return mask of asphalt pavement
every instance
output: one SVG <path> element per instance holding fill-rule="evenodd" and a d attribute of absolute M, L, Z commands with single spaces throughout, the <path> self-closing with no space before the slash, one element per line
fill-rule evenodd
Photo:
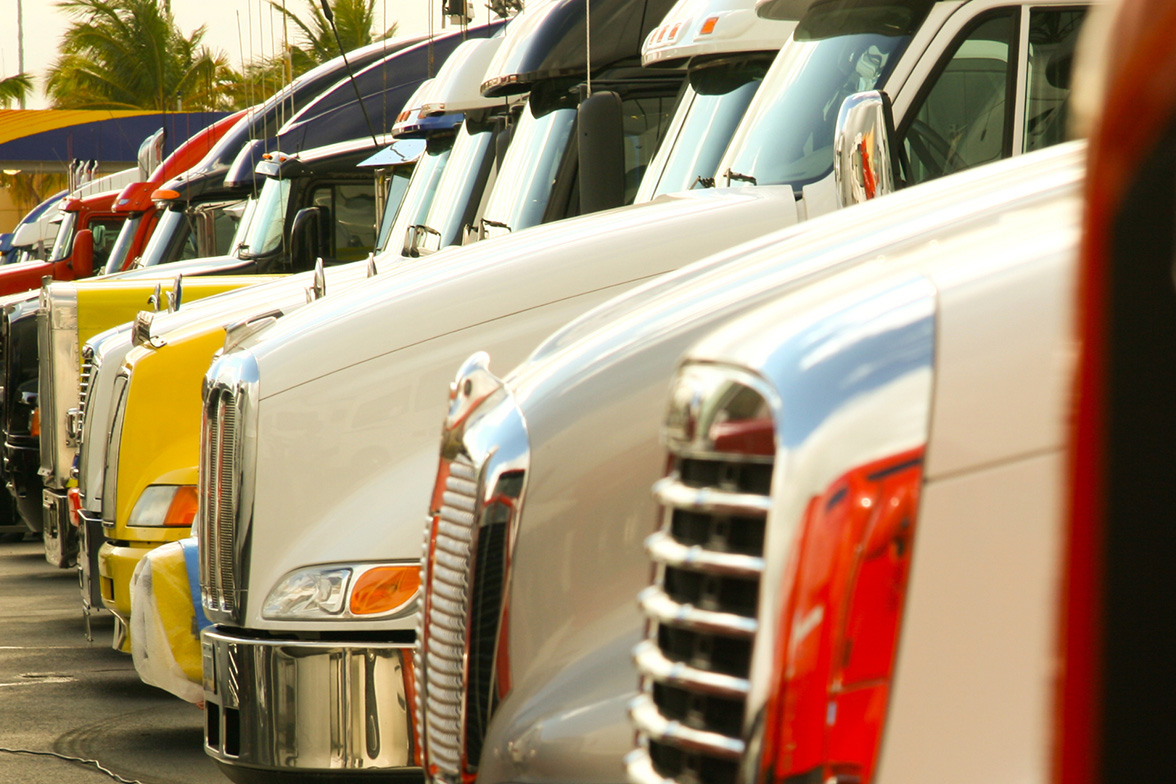
<path fill-rule="evenodd" d="M 88 641 L 75 571 L 54 569 L 45 561 L 40 540 L 15 543 L 0 543 L 0 784 L 101 784 L 120 780 L 88 764 L 10 751 L 21 750 L 55 754 L 96 761 L 117 777 L 146 784 L 224 784 L 228 781 L 203 751 L 201 710 L 139 680 L 129 656 L 110 649 L 113 624 L 108 612 L 91 616 L 92 643 Z"/>

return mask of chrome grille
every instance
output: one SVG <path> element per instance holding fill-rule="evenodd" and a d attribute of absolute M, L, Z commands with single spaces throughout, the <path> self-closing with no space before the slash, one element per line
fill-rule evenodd
<path fill-rule="evenodd" d="M 477 469 L 464 454 L 446 463 L 447 473 L 439 511 L 428 526 L 422 563 L 422 585 L 428 586 L 429 596 L 419 631 L 416 665 L 417 691 L 416 718 L 432 773 L 453 781 L 461 781 L 463 736 L 463 689 L 465 654 L 467 641 L 466 619 L 469 596 L 469 566 L 475 519 Z"/>
<path fill-rule="evenodd" d="M 214 387 L 206 398 L 200 474 L 201 525 L 202 581 L 205 602 L 210 608 L 232 613 L 236 608 L 236 576 L 234 552 L 238 501 L 238 402 L 231 390 Z"/>
<path fill-rule="evenodd" d="M 642 784 L 677 782 L 681 784 L 734 784 L 744 751 L 743 728 L 749 684 L 752 642 L 758 628 L 757 611 L 772 468 L 769 459 L 747 459 L 737 454 L 699 457 L 674 453 L 672 474 L 655 485 L 655 494 L 664 511 L 662 529 L 648 539 L 645 546 L 657 566 L 657 580 L 640 595 L 640 606 L 650 621 L 648 638 L 635 650 L 635 660 L 642 677 L 642 692 L 630 709 L 639 734 L 640 748 L 627 759 L 630 782 Z"/>

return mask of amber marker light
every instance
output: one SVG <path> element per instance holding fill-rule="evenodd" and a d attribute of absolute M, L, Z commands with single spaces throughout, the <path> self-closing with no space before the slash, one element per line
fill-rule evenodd
<path fill-rule="evenodd" d="M 706 19 L 700 29 L 698 35 L 708 35 L 713 33 L 719 19 L 719 16 L 711 16 Z"/>
<path fill-rule="evenodd" d="M 197 510 L 198 499 L 197 490 L 194 485 L 184 485 L 178 487 L 163 521 L 165 526 L 189 527 L 193 524 Z"/>
<path fill-rule="evenodd" d="M 169 189 L 156 189 L 151 196 L 152 201 L 168 201 L 178 199 L 180 195 L 177 191 Z"/>
<path fill-rule="evenodd" d="M 39 436 L 41 432 L 41 421 L 39 408 L 34 408 L 30 418 L 30 436 Z"/>
<path fill-rule="evenodd" d="M 197 508 L 197 493 L 195 485 L 151 485 L 145 489 L 133 508 L 128 522 L 129 526 L 159 527 L 190 527 L 194 521 Z"/>
<path fill-rule="evenodd" d="M 370 615 L 389 612 L 405 605 L 416 595 L 420 587 L 420 567 L 414 564 L 401 566 L 381 566 L 367 570 L 357 578 L 351 592 L 349 610 L 354 615 Z"/>

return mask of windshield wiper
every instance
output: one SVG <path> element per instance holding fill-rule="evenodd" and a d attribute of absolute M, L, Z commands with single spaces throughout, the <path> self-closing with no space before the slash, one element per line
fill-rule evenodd
<path fill-rule="evenodd" d="M 734 179 L 736 180 L 750 183 L 752 185 L 758 185 L 756 178 L 753 176 L 736 172 L 729 168 L 725 173 L 728 187 Z"/>
<path fill-rule="evenodd" d="M 715 188 L 715 177 L 706 177 L 699 175 L 688 189 L 691 190 L 700 185 L 704 188 Z"/>
<path fill-rule="evenodd" d="M 509 233 L 513 232 L 511 228 L 508 224 L 490 219 L 482 218 L 481 221 L 481 234 L 484 239 L 486 236 L 486 227 L 505 229 Z"/>

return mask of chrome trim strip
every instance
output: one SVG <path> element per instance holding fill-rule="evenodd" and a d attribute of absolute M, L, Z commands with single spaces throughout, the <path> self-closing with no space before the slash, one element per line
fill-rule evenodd
<path fill-rule="evenodd" d="M 750 688 L 748 679 L 701 670 L 681 662 L 672 661 L 664 656 L 654 641 L 648 639 L 638 644 L 634 651 L 634 662 L 641 675 L 661 683 L 682 687 L 691 691 L 732 699 L 745 699 Z"/>
<path fill-rule="evenodd" d="M 741 493 L 734 493 L 709 487 L 703 488 L 690 488 L 671 476 L 654 483 L 653 492 L 657 501 L 663 505 L 685 510 L 711 514 L 765 518 L 770 508 L 771 500 L 768 496 Z M 731 462 L 731 456 L 727 455 L 724 460 Z"/>
<path fill-rule="evenodd" d="M 684 545 L 675 540 L 672 535 L 663 530 L 650 535 L 645 541 L 645 550 L 656 561 L 663 564 L 712 574 L 757 579 L 763 574 L 764 558 L 734 553 L 726 553 L 708 549 L 699 545 Z"/>
<path fill-rule="evenodd" d="M 663 718 L 649 695 L 640 695 L 630 703 L 630 716 L 637 730 L 646 734 L 649 738 L 689 752 L 705 754 L 733 761 L 739 761 L 745 749 L 744 741 L 716 733 L 690 728 L 678 721 Z"/>
<path fill-rule="evenodd" d="M 638 598 L 642 611 L 655 621 L 679 628 L 683 628 L 705 633 L 718 634 L 744 638 L 754 637 L 759 625 L 756 619 L 733 614 L 703 610 L 673 601 L 659 586 L 654 585 L 642 591 Z"/>

